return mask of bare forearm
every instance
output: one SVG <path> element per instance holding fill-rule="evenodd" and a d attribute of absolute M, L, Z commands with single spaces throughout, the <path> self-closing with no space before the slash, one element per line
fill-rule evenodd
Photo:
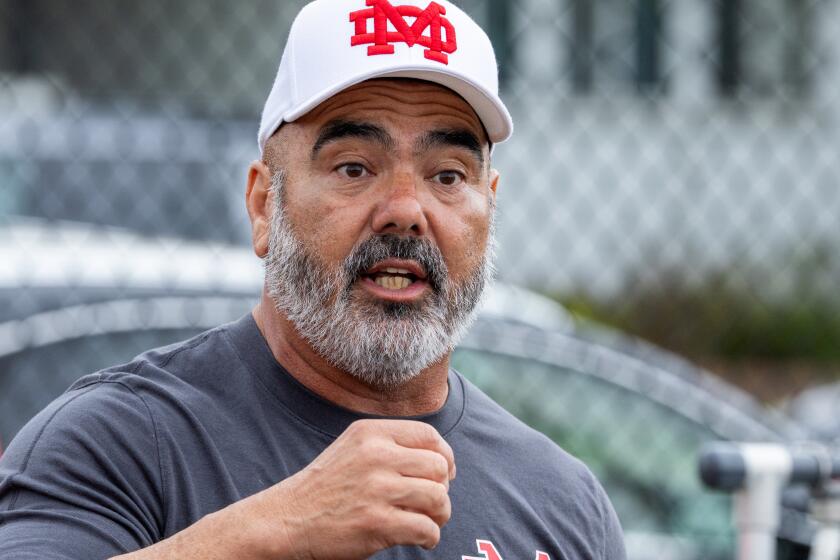
<path fill-rule="evenodd" d="M 111 560 L 217 560 L 235 558 L 245 560 L 281 560 L 292 557 L 288 550 L 276 546 L 279 530 L 270 538 L 261 538 L 259 527 L 255 527 L 252 521 L 246 521 L 243 515 L 244 509 L 238 503 L 205 517 L 186 529 L 150 547 L 131 553 L 112 558 Z"/>

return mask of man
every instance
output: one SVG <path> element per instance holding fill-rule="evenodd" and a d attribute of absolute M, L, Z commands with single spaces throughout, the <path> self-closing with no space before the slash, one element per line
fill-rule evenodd
<path fill-rule="evenodd" d="M 0 558 L 38 558 L 212 559 L 351 558 L 509 558 L 621 560 L 624 556 L 620 526 L 602 489 L 589 471 L 543 436 L 522 425 L 448 367 L 450 352 L 471 320 L 491 271 L 495 193 L 500 176 L 490 166 L 491 145 L 510 136 L 512 121 L 498 96 L 495 58 L 487 36 L 463 12 L 446 2 L 394 4 L 384 0 L 317 0 L 304 9 L 293 24 L 274 87 L 265 106 L 259 137 L 262 158 L 250 166 L 246 196 L 256 254 L 266 261 L 263 298 L 252 314 L 180 344 L 149 352 L 124 365 L 83 378 L 21 430 L 0 464 Z"/>

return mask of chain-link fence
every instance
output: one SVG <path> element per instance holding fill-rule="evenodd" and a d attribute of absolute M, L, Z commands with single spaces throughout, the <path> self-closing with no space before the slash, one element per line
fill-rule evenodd
<path fill-rule="evenodd" d="M 729 376 L 767 399 L 779 399 L 807 383 L 831 380 L 840 370 L 840 190 L 835 183 L 840 173 L 840 2 L 833 0 L 466 0 L 457 2 L 491 33 L 502 67 L 503 95 L 517 123 L 514 138 L 496 149 L 494 164 L 503 174 L 499 194 L 499 279 L 547 294 L 578 316 L 646 338 Z M 147 0 L 0 0 L 0 404 L 1 437 L 8 441 L 30 410 L 52 398 L 72 376 L 128 358 L 148 345 L 175 339 L 245 311 L 259 289 L 259 263 L 248 256 L 249 228 L 243 202 L 246 165 L 257 156 L 256 127 L 291 20 L 305 1 Z M 566 386 L 547 407 L 560 410 L 574 403 Z M 595 410 L 619 426 L 621 407 L 595 406 Z M 626 520 L 638 517 L 629 505 Z"/>

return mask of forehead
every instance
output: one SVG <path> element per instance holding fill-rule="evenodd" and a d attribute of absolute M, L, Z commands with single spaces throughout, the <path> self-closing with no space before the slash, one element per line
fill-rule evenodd
<path fill-rule="evenodd" d="M 411 79 L 374 79 L 353 86 L 333 96 L 299 119 L 294 124 L 315 131 L 329 121 L 340 120 L 369 121 L 379 124 L 412 127 L 419 132 L 426 129 L 439 127 L 452 128 L 463 128 L 472 132 L 484 143 L 489 142 L 484 127 L 474 110 L 462 97 L 446 87 L 430 82 Z"/>

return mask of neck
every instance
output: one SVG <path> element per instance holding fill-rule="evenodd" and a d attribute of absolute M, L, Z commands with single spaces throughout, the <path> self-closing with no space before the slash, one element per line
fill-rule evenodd
<path fill-rule="evenodd" d="M 449 355 L 428 367 L 411 380 L 397 387 L 383 388 L 366 384 L 347 372 L 333 366 L 314 351 L 307 341 L 300 336 L 292 323 L 281 313 L 277 311 L 269 296 L 264 291 L 261 301 L 253 311 L 253 316 L 275 359 L 298 381 L 310 390 L 334 404 L 361 413 L 388 416 L 415 416 L 430 413 L 440 409 L 445 402 L 448 394 L 448 383 Z"/>

